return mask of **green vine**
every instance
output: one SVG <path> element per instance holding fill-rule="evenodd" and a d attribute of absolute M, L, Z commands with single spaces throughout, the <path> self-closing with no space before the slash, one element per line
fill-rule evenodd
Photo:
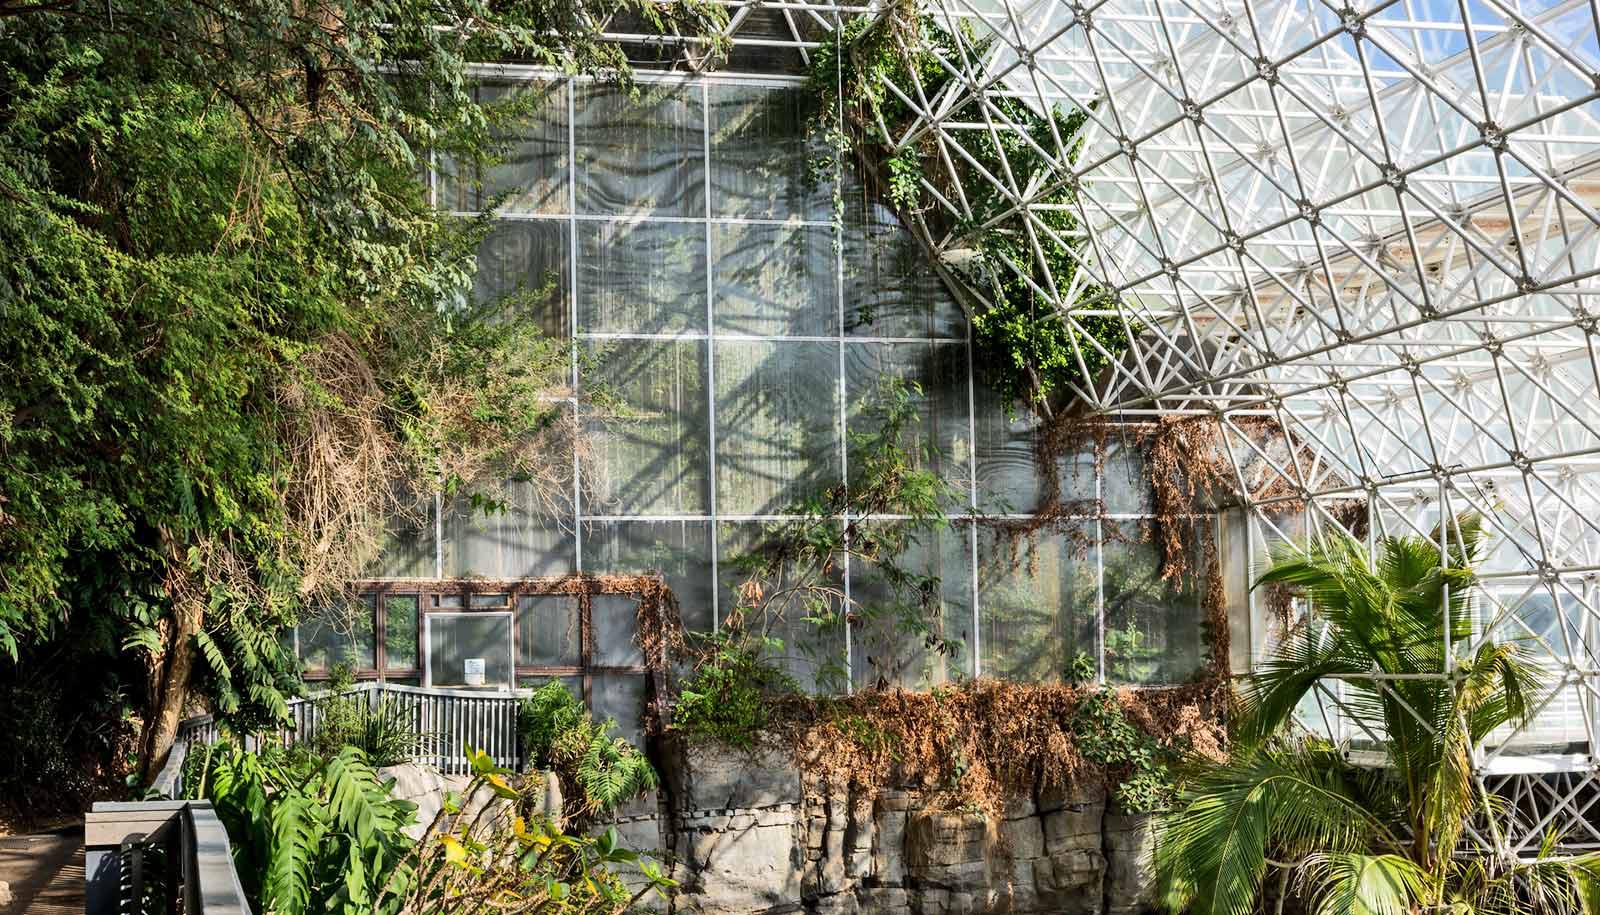
<path fill-rule="evenodd" d="M 944 507 L 957 501 L 955 491 L 939 472 L 939 450 L 924 441 L 920 427 L 926 399 L 918 383 L 889 374 L 855 404 L 847 445 L 850 479 L 794 502 L 785 512 L 794 518 L 766 525 L 751 549 L 732 558 L 729 564 L 745 576 L 726 627 L 763 641 L 770 654 L 783 651 L 776 634 L 789 622 L 806 623 L 809 637 L 793 647 L 815 664 L 817 687 L 842 692 L 849 675 L 837 653 L 829 651 L 830 637 L 849 625 L 882 622 L 902 635 L 917 639 L 937 655 L 956 656 L 963 646 L 943 635 L 940 616 L 941 578 L 915 570 L 905 559 L 949 524 Z M 880 585 L 851 596 L 843 589 L 840 570 L 847 556 L 858 579 Z"/>
<path fill-rule="evenodd" d="M 1120 773 L 1111 792 L 1114 800 L 1126 813 L 1148 813 L 1167 808 L 1175 788 L 1175 777 L 1168 763 L 1175 753 L 1150 735 L 1141 731 L 1129 720 L 1118 701 L 1114 690 L 1101 689 L 1090 693 L 1083 699 L 1071 721 L 1070 730 L 1077 749 L 1085 758 L 1104 767 L 1109 772 Z"/>
<path fill-rule="evenodd" d="M 977 296 L 970 313 L 976 362 L 988 383 L 1007 404 L 1038 407 L 1089 384 L 1125 352 L 1139 324 L 1119 313 L 1104 289 L 1089 284 L 1070 305 L 1079 312 L 1069 322 L 1055 307 L 1078 273 L 1081 242 L 1075 183 L 1064 179 L 1063 165 L 1042 151 L 1061 148 L 1066 164 L 1076 159 L 1087 114 L 1081 110 L 1041 113 L 1016 100 L 997 96 L 967 102 L 948 116 L 951 121 L 1016 125 L 979 133 L 963 147 L 972 160 L 940 156 L 929 138 L 892 148 L 881 137 L 903 135 L 917 112 L 886 86 L 919 86 L 930 107 L 945 93 L 960 91 L 943 60 L 964 68 L 981 58 L 989 42 L 965 30 L 958 36 L 901 2 L 876 19 L 862 18 L 845 25 L 813 58 L 811 87 L 819 104 L 812 124 L 830 153 L 824 160 L 838 168 L 845 153 L 854 152 L 868 177 L 908 226 L 919 220 L 951 240 L 945 246 L 975 253 L 951 268 Z M 1029 199 L 1029 217 L 1013 211 L 1014 203 L 980 173 L 1010 177 Z M 950 200 L 958 184 L 970 211 L 959 220 L 937 203 L 933 191 Z"/>

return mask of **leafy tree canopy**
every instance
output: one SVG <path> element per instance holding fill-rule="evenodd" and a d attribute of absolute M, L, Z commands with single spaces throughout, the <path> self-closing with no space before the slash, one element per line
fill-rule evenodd
<path fill-rule="evenodd" d="M 422 179 L 428 154 L 471 165 L 493 163 L 498 137 L 521 114 L 516 103 L 481 105 L 474 94 L 473 61 L 510 59 L 625 79 L 623 52 L 599 38 L 597 24 L 621 13 L 667 31 L 702 32 L 722 14 L 693 2 L 416 0 L 0 2 L 0 354 L 0 650 L 14 661 L 67 634 L 96 653 L 113 654 L 142 681 L 145 763 L 162 757 L 192 687 L 222 712 L 245 724 L 277 717 L 297 675 L 278 635 L 310 605 L 327 599 L 376 551 L 386 520 L 412 503 L 409 494 L 510 476 L 548 483 L 572 432 L 540 397 L 559 383 L 562 350 L 505 307 L 469 306 L 472 249 L 485 227 L 440 216 Z"/>

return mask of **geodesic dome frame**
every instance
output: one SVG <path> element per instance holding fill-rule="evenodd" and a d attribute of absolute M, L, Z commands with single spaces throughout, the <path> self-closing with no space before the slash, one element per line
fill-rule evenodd
<path fill-rule="evenodd" d="M 1008 231 L 1024 256 L 1008 266 L 1072 328 L 1077 348 L 1100 347 L 1090 323 L 1115 317 L 1134 331 L 1104 371 L 1086 372 L 1074 393 L 1095 411 L 1127 417 L 1212 417 L 1224 438 L 1251 530 L 1249 558 L 1318 526 L 1350 522 L 1350 500 L 1366 504 L 1360 535 L 1454 536 L 1447 518 L 1479 513 L 1490 538 L 1480 572 L 1478 639 L 1522 639 L 1545 663 L 1554 685 L 1531 724 L 1497 737 L 1475 762 L 1481 779 L 1522 814 L 1498 840 L 1504 853 L 1534 855 L 1546 828 L 1565 829 L 1573 847 L 1600 847 L 1594 750 L 1600 740 L 1600 225 L 1600 7 L 1591 0 L 1098 0 L 942 0 L 858 5 L 853 3 L 729 3 L 733 64 L 787 52 L 806 66 L 829 32 L 863 16 L 884 24 L 913 18 L 941 29 L 947 41 L 917 44 L 914 29 L 891 30 L 900 52 L 932 66 L 874 70 L 878 92 L 905 116 L 867 126 L 890 155 L 910 151 L 925 163 L 918 204 L 901 212 L 949 282 L 982 309 L 984 285 L 963 282 L 976 233 Z M 1320 691 L 1320 717 L 1335 738 L 1351 739 L 1335 683 Z M 1054 112 L 1081 115 L 1081 128 L 1067 135 L 1054 127 Z M 1292 447 L 1269 447 L 1258 432 L 1268 421 Z M 976 213 L 970 201 L 998 195 L 1006 205 Z M 1264 466 L 1280 485 L 1256 486 Z M 681 66 L 704 65 L 686 48 Z"/>
<path fill-rule="evenodd" d="M 1521 829 L 1504 837 L 1512 853 L 1535 851 L 1546 827 L 1565 826 L 1577 846 L 1600 840 L 1589 822 L 1600 668 L 1600 476 L 1600 368 L 1593 339 L 1600 328 L 1600 105 L 1600 20 L 1592 3 L 1392 2 L 1343 7 L 1317 2 L 974 3 L 940 0 L 920 7 L 950 40 L 905 51 L 936 60 L 937 91 L 910 66 L 882 88 L 913 116 L 879 128 L 879 140 L 945 165 L 913 218 L 934 255 L 951 264 L 971 242 L 973 212 L 963 210 L 975 182 L 1009 200 L 1009 231 L 1025 233 L 1035 263 L 1014 266 L 1073 325 L 1114 310 L 1138 322 L 1125 355 L 1076 391 L 1102 413 L 1212 416 L 1225 435 L 1258 544 L 1285 538 L 1283 506 L 1303 506 L 1307 528 L 1339 521 L 1327 506 L 1354 497 L 1367 502 L 1369 536 L 1405 533 L 1452 538 L 1449 520 L 1466 511 L 1482 515 L 1492 539 L 1481 573 L 1479 639 L 1523 639 L 1545 662 L 1554 684 L 1533 723 L 1498 738 L 1476 763 L 1482 777 L 1519 798 Z M 1084 127 L 1069 137 L 1022 122 L 1010 98 L 1034 112 L 1081 111 Z M 1252 501 L 1242 464 L 1272 461 L 1290 492 Z M 1336 738 L 1354 739 L 1335 683 L 1319 690 L 1321 717 Z M 1243 421 L 1268 416 L 1297 447 L 1268 455 Z M 1070 275 L 1052 276 L 1047 249 L 1072 251 Z M 1061 189 L 1077 208 L 1063 232 Z M 1001 151 L 999 168 L 981 160 L 974 150 Z"/>

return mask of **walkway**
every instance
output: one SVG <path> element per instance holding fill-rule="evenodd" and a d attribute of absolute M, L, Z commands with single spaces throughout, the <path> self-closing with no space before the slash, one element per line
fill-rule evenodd
<path fill-rule="evenodd" d="M 0 885 L 8 885 L 10 900 L 0 891 L 0 915 L 57 915 L 61 913 L 83 913 L 85 904 L 83 828 L 80 822 L 51 832 L 17 836 L 0 837 Z"/>

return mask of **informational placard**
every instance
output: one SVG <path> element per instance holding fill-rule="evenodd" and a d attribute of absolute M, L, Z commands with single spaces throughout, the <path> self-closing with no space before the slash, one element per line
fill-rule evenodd
<path fill-rule="evenodd" d="M 476 687 L 485 685 L 485 658 L 465 658 L 463 662 L 464 685 L 471 687 Z"/>

